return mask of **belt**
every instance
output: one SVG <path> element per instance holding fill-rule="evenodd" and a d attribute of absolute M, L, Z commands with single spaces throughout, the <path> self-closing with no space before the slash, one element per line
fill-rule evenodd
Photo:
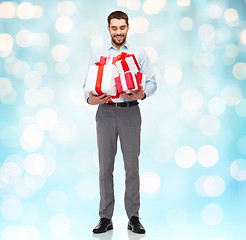
<path fill-rule="evenodd" d="M 124 102 L 112 103 L 106 103 L 102 105 L 116 107 L 120 108 L 125 107 L 129 107 L 134 106 L 140 104 L 136 101 L 132 101 L 128 102 Z"/>

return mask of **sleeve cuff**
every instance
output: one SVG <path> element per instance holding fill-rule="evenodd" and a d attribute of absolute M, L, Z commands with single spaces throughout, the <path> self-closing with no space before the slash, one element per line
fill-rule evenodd
<path fill-rule="evenodd" d="M 143 94 L 145 94 L 143 98 L 140 100 L 144 100 L 146 97 L 146 93 Z"/>

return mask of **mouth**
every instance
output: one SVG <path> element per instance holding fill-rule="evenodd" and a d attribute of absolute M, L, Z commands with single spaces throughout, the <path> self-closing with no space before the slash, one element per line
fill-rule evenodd
<path fill-rule="evenodd" d="M 121 36 L 117 36 L 114 38 L 118 41 L 122 41 L 124 36 L 120 35 Z"/>

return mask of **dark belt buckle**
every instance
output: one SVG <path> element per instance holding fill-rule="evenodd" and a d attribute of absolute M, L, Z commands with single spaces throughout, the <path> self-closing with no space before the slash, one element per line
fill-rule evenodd
<path fill-rule="evenodd" d="M 116 102 L 115 105 L 115 107 L 120 108 L 122 107 L 120 103 Z"/>

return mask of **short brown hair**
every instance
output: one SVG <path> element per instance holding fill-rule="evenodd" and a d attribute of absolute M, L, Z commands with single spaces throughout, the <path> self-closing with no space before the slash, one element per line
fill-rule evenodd
<path fill-rule="evenodd" d="M 108 26 L 110 26 L 110 23 L 111 19 L 115 18 L 118 19 L 125 19 L 127 25 L 128 27 L 128 15 L 125 13 L 121 11 L 115 11 L 113 12 L 109 15 L 107 19 L 108 23 Z"/>

